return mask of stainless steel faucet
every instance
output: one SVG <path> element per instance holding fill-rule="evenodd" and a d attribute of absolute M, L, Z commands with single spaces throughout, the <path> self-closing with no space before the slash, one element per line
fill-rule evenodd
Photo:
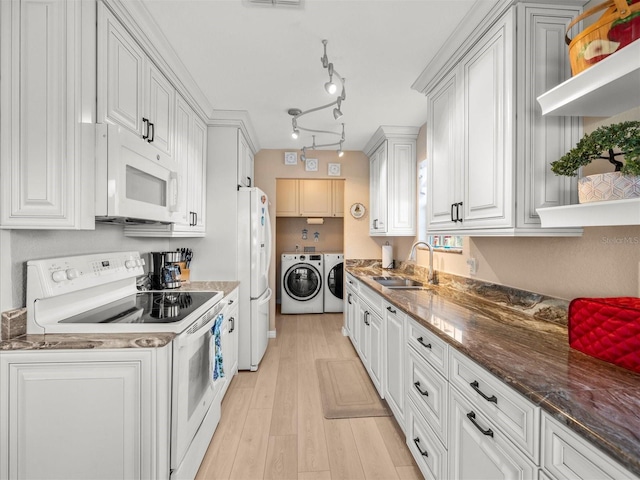
<path fill-rule="evenodd" d="M 418 245 L 423 245 L 427 247 L 429 251 L 429 262 L 428 279 L 428 283 L 435 284 L 435 280 L 433 268 L 433 246 L 426 242 L 422 241 L 418 241 L 413 244 L 408 257 L 408 261 L 412 261 L 415 262 L 415 250 Z"/>

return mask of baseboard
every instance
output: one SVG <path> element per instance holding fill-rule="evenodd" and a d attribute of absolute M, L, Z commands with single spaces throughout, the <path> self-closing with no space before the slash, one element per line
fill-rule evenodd
<path fill-rule="evenodd" d="M 268 338 L 276 338 L 276 330 L 269 330 L 268 333 Z"/>

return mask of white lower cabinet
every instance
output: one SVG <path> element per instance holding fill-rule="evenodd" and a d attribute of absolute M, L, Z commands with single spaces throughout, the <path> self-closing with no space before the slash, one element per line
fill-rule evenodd
<path fill-rule="evenodd" d="M 535 463 L 539 462 L 540 427 L 540 408 L 535 406 L 531 402 L 464 355 L 451 348 L 450 353 L 450 367 L 449 382 L 474 403 L 474 408 L 480 410 L 508 436 L 511 442 L 516 445 Z"/>
<path fill-rule="evenodd" d="M 403 430 L 404 430 L 405 388 L 404 376 L 405 370 L 405 346 L 404 327 L 406 315 L 393 305 L 385 301 L 383 302 L 384 310 L 383 333 L 383 374 L 384 396 L 394 415 Z"/>
<path fill-rule="evenodd" d="M 407 444 L 425 479 L 458 480 L 536 479 L 545 480 L 640 479 L 580 436 L 552 417 L 479 364 L 457 350 L 425 326 L 404 313 L 400 309 L 347 273 L 347 296 L 345 302 L 345 328 L 381 397 L 386 399 L 397 421 L 405 432 Z"/>
<path fill-rule="evenodd" d="M 413 401 L 414 408 L 422 414 L 442 443 L 447 446 L 448 433 L 449 385 L 447 379 L 440 374 L 415 352 L 412 347 L 407 347 L 408 372 L 407 393 L 407 398 Z"/>
<path fill-rule="evenodd" d="M 355 325 L 356 335 L 356 349 L 376 388 L 382 397 L 382 318 L 364 299 L 359 298 L 359 311 L 358 320 Z"/>
<path fill-rule="evenodd" d="M 448 478 L 447 451 L 438 439 L 427 423 L 418 411 L 412 401 L 408 399 L 406 414 L 406 434 L 407 444 L 414 458 L 424 477 L 429 480 L 434 479 L 446 480 Z"/>
<path fill-rule="evenodd" d="M 354 334 L 355 324 L 357 320 L 359 310 L 358 303 L 358 297 L 355 288 L 347 282 L 346 291 L 346 295 L 344 301 L 344 326 L 345 332 L 349 337 L 356 348 L 357 348 L 355 341 Z"/>
<path fill-rule="evenodd" d="M 223 351 L 223 363 L 225 375 L 225 381 L 221 393 L 221 398 L 224 396 L 234 375 L 238 372 L 238 335 L 237 330 L 239 310 L 238 293 L 238 288 L 237 288 L 222 300 L 226 305 L 221 312 L 225 325 L 223 329 L 222 349 Z"/>
<path fill-rule="evenodd" d="M 611 479 L 634 479 L 638 478 L 599 451 L 545 412 L 542 416 L 542 435 L 543 441 L 541 478 L 553 478 L 559 480 L 596 479 L 600 480 Z"/>
<path fill-rule="evenodd" d="M 0 430 L 0 478 L 61 478 L 70 479 L 121 478 L 169 478 L 170 388 L 171 345 L 155 349 L 80 350 L 23 352 L 2 352 L 0 359 Z"/>
<path fill-rule="evenodd" d="M 536 479 L 538 468 L 518 450 L 504 433 L 498 429 L 492 419 L 486 416 L 453 387 L 450 390 L 450 398 L 449 463 L 448 479 L 485 479 L 489 480 L 508 479 Z"/>

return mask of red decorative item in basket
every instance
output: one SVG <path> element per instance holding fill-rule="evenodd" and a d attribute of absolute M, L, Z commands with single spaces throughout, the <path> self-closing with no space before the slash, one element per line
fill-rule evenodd
<path fill-rule="evenodd" d="M 569 343 L 571 347 L 589 355 L 633 371 L 640 373 L 640 298 L 632 297 L 616 297 L 612 298 L 578 298 L 571 301 L 568 312 L 568 325 Z"/>

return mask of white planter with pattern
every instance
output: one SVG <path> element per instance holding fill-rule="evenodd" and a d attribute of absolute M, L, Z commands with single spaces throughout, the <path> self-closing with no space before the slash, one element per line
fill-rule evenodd
<path fill-rule="evenodd" d="M 619 172 L 609 172 L 607 173 L 590 175 L 579 179 L 578 184 L 579 203 L 585 203 L 612 200 L 616 200 L 640 197 L 640 176 L 627 176 L 623 175 Z"/>

